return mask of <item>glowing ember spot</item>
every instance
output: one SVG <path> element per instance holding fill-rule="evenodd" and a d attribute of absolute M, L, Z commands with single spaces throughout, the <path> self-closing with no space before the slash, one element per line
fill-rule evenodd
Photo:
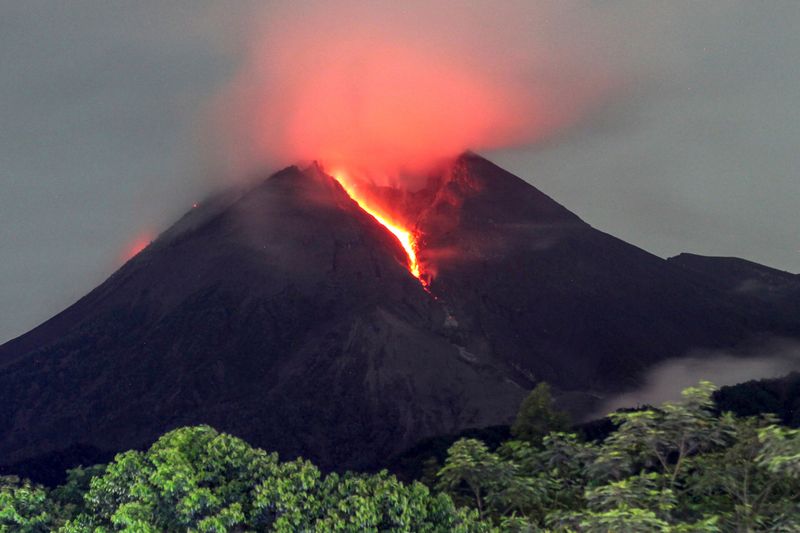
<path fill-rule="evenodd" d="M 148 232 L 143 232 L 136 236 L 134 240 L 128 244 L 118 257 L 118 261 L 122 263 L 126 262 L 136 256 L 152 242 L 153 236 L 152 232 L 146 231 Z"/>
<path fill-rule="evenodd" d="M 335 171 L 331 174 L 339 183 L 353 200 L 366 212 L 393 234 L 398 240 L 408 256 L 408 268 L 412 275 L 419 279 L 423 286 L 427 286 L 425 282 L 422 278 L 419 263 L 417 257 L 417 246 L 416 237 L 414 233 L 389 220 L 385 214 L 381 214 L 375 206 L 369 205 L 365 199 L 358 194 L 356 189 L 347 182 L 346 174 L 342 171 Z"/>

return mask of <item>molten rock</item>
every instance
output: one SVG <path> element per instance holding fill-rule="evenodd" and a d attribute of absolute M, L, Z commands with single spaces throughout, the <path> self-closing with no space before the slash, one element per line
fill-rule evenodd
<path fill-rule="evenodd" d="M 303 171 L 291 166 L 247 191 L 230 192 L 195 208 L 91 293 L 49 321 L 0 348 L 0 462 L 6 466 L 50 455 L 63 463 L 86 462 L 86 450 L 109 453 L 147 444 L 163 432 L 180 425 L 207 423 L 290 458 L 301 454 L 327 468 L 371 468 L 426 437 L 510 421 L 531 383 L 543 378 L 561 390 L 605 392 L 635 384 L 647 366 L 697 347 L 733 346 L 757 334 L 800 335 L 800 318 L 769 298 L 754 298 L 713 282 L 694 265 L 664 260 L 596 230 L 533 187 L 474 154 L 466 154 L 429 178 L 427 187 L 414 193 L 374 187 L 370 196 L 414 237 L 423 284 L 410 273 L 408 252 L 387 228 L 359 207 L 333 178 L 315 166 Z"/>

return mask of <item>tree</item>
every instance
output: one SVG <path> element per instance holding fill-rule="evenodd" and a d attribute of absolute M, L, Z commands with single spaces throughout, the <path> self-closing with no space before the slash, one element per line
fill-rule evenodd
<path fill-rule="evenodd" d="M 22 481 L 12 476 L 0 477 L 0 533 L 12 532 L 27 533 L 51 532 L 55 516 L 53 503 L 48 499 L 46 490 L 27 481 Z"/>
<path fill-rule="evenodd" d="M 733 424 L 734 439 L 730 446 L 712 453 L 699 454 L 689 459 L 688 467 L 690 472 L 683 482 L 686 488 L 682 504 L 685 508 L 694 512 L 702 511 L 719 516 L 721 525 L 727 530 L 740 531 L 753 531 L 770 524 L 778 530 L 789 530 L 787 518 L 792 515 L 798 516 L 797 496 L 800 491 L 800 482 L 787 471 L 770 471 L 768 462 L 763 460 L 772 451 L 762 440 L 761 431 L 782 430 L 774 425 L 775 417 L 767 416 L 734 419 Z M 794 527 L 800 530 L 800 522 L 794 520 Z M 800 451 L 800 447 L 795 447 L 795 452 Z"/>
<path fill-rule="evenodd" d="M 107 466 L 102 464 L 88 467 L 84 467 L 80 466 L 67 471 L 67 478 L 64 484 L 56 488 L 50 492 L 49 497 L 60 507 L 62 516 L 72 517 L 86 511 L 86 504 L 84 497 L 90 487 L 91 481 L 94 477 L 101 477 L 105 472 Z"/>
<path fill-rule="evenodd" d="M 625 532 L 800 531 L 800 431 L 776 425 L 776 417 L 740 418 L 713 412 L 711 405 L 712 384 L 703 383 L 684 392 L 683 400 L 645 411 L 614 414 L 618 428 L 601 443 L 583 441 L 573 434 L 552 432 L 535 444 L 528 440 L 509 440 L 493 451 L 477 439 L 462 439 L 451 445 L 444 465 L 437 473 L 439 494 L 418 481 L 406 485 L 384 471 L 377 474 L 324 474 L 307 460 L 280 462 L 276 456 L 206 426 L 183 428 L 165 434 L 147 450 L 122 452 L 110 464 L 70 470 L 66 484 L 53 490 L 11 477 L 0 477 L 0 533 L 59 531 L 63 533 L 157 532 L 328 531 L 422 531 L 426 532 L 553 531 Z"/>
<path fill-rule="evenodd" d="M 775 425 L 770 425 L 759 429 L 758 439 L 762 446 L 757 459 L 759 464 L 773 473 L 782 474 L 796 478 L 800 478 L 800 429 L 791 429 Z"/>
<path fill-rule="evenodd" d="M 337 474 L 324 475 L 311 463 L 301 460 L 279 462 L 277 456 L 252 447 L 240 439 L 218 432 L 207 426 L 179 429 L 165 434 L 145 452 L 131 451 L 120 454 L 93 478 L 85 495 L 83 511 L 69 521 L 61 531 L 72 533 L 103 531 L 156 532 L 196 531 L 200 532 L 257 531 L 444 531 L 479 532 L 490 530 L 490 525 L 480 521 L 477 512 L 456 507 L 446 494 L 433 495 L 422 483 L 404 484 L 384 472 L 375 475 Z M 80 476 L 76 473 L 71 486 L 80 486 Z"/>
<path fill-rule="evenodd" d="M 210 531 L 245 525 L 246 514 L 250 511 L 249 491 L 276 469 L 277 456 L 251 447 L 243 441 L 229 435 L 219 433 L 206 425 L 172 431 L 163 436 L 146 452 L 130 451 L 118 455 L 101 476 L 93 479 L 85 496 L 86 510 L 71 526 L 92 527 L 110 527 L 115 530 L 184 531 L 191 528 Z"/>
<path fill-rule="evenodd" d="M 683 400 L 644 411 L 617 413 L 611 416 L 619 427 L 600 444 L 583 442 L 575 435 L 551 432 L 537 447 L 524 440 L 507 441 L 492 455 L 477 442 L 457 443 L 440 475 L 448 472 L 453 476 L 447 488 L 459 489 L 458 480 L 482 498 L 474 498 L 476 507 L 485 502 L 490 512 L 481 514 L 495 520 L 504 530 L 525 531 L 547 530 L 608 532 L 629 531 L 711 532 L 716 531 L 800 531 L 800 431 L 778 426 L 774 417 L 737 418 L 728 413 L 718 414 L 712 408 L 713 385 L 704 382 L 683 392 Z"/>
<path fill-rule="evenodd" d="M 593 475 L 598 478 L 620 479 L 645 468 L 654 468 L 664 474 L 664 488 L 672 489 L 685 470 L 687 458 L 697 453 L 723 447 L 731 442 L 733 430 L 733 417 L 729 413 L 719 417 L 714 414 L 712 397 L 715 387 L 710 382 L 702 382 L 696 387 L 688 388 L 682 392 L 683 402 L 667 402 L 658 409 L 612 413 L 611 418 L 619 427 L 603 444 L 603 452 L 592 466 Z"/>
<path fill-rule="evenodd" d="M 641 474 L 630 478 L 587 489 L 585 493 L 586 507 L 576 512 L 566 513 L 552 513 L 548 518 L 548 524 L 558 530 L 575 528 L 581 531 L 594 532 L 658 532 L 671 530 L 665 515 L 675 507 L 674 497 L 670 491 L 662 491 L 658 489 L 659 482 L 657 474 Z"/>
<path fill-rule="evenodd" d="M 486 514 L 486 495 L 507 487 L 513 480 L 515 467 L 513 463 L 504 461 L 497 455 L 489 451 L 485 444 L 475 439 L 461 439 L 451 446 L 444 466 L 439 472 L 439 488 L 457 494 L 462 493 L 462 486 L 472 498 L 481 518 Z"/>
<path fill-rule="evenodd" d="M 523 401 L 511 430 L 512 435 L 517 439 L 527 441 L 535 445 L 539 445 L 544 437 L 551 432 L 565 431 L 569 428 L 570 422 L 567 414 L 554 409 L 549 385 L 542 381 L 533 389 Z"/>

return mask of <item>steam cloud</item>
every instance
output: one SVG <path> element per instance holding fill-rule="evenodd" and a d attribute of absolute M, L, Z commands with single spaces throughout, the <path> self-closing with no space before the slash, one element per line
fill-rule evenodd
<path fill-rule="evenodd" d="M 504 2 L 483 4 L 406 2 L 396 3 L 335 2 L 268 8 L 245 31 L 246 61 L 216 103 L 215 114 L 229 143 L 228 159 L 237 174 L 261 167 L 319 158 L 324 164 L 391 180 L 426 169 L 431 164 L 469 148 L 479 150 L 536 142 L 561 131 L 607 98 L 624 77 L 622 65 L 615 58 L 614 31 L 589 9 L 576 10 L 574 2 L 540 4 Z"/>
<path fill-rule="evenodd" d="M 752 350 L 745 354 L 715 351 L 695 350 L 683 358 L 670 360 L 656 366 L 648 373 L 644 385 L 641 389 L 608 399 L 599 410 L 586 419 L 598 418 L 623 407 L 634 407 L 642 405 L 658 405 L 666 401 L 678 400 L 683 389 L 695 385 L 702 380 L 708 380 L 718 386 L 731 385 L 749 380 L 780 377 L 800 369 L 800 341 L 783 339 L 773 340 L 756 350 Z"/>

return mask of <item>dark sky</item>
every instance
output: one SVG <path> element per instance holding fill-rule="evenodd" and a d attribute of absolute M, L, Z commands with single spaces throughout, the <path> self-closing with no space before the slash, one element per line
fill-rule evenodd
<path fill-rule="evenodd" d="M 158 232 L 217 183 L 203 146 L 207 143 L 204 115 L 208 102 L 231 77 L 240 59 L 235 34 L 242 20 L 254 13 L 251 1 L 227 4 L 188 0 L 127 2 L 89 1 L 0 0 L 0 342 L 21 334 L 82 296 L 118 267 L 126 246 L 140 234 Z M 664 257 L 684 251 L 743 257 L 794 272 L 800 271 L 800 58 L 800 1 L 762 3 L 745 1 L 674 2 L 646 5 L 638 0 L 611 2 L 558 2 L 558 10 L 569 10 L 570 17 L 554 18 L 555 45 L 577 39 L 580 31 L 563 20 L 606 20 L 624 46 L 623 64 L 631 75 L 620 93 L 568 130 L 534 146 L 485 154 L 526 179 L 599 228 Z M 486 44 L 489 53 L 508 54 L 498 42 Z M 267 9 L 258 15 L 279 17 L 283 11 Z M 526 54 L 524 39 L 514 52 Z M 525 10 L 530 3 L 520 1 L 514 9 Z"/>

